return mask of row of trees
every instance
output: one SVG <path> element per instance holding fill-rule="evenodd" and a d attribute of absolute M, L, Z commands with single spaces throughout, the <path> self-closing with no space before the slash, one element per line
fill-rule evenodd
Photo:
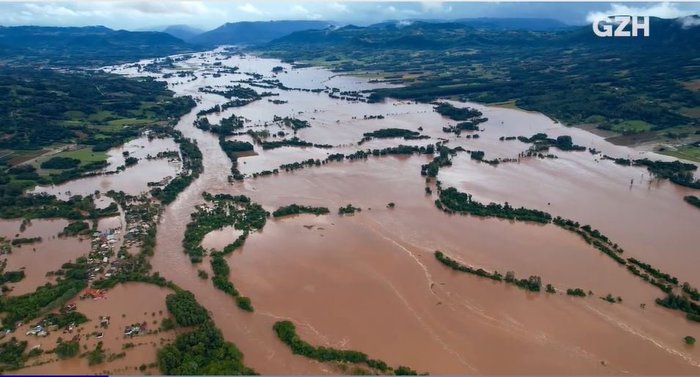
<path fill-rule="evenodd" d="M 539 276 L 533 275 L 525 279 L 517 279 L 513 271 L 508 271 L 505 276 L 501 275 L 498 271 L 490 272 L 480 268 L 476 269 L 472 267 L 464 265 L 446 255 L 439 250 L 434 253 L 435 258 L 444 265 L 449 267 L 454 270 L 467 273 L 486 278 L 496 281 L 508 283 L 529 291 L 538 292 L 541 290 L 542 286 L 541 278 Z"/>
<path fill-rule="evenodd" d="M 203 169 L 202 154 L 195 142 L 185 137 L 178 130 L 171 130 L 174 139 L 179 145 L 182 162 L 182 171 L 177 177 L 172 180 L 163 188 L 155 187 L 151 189 L 151 194 L 165 204 L 173 202 L 181 192 L 193 182 L 202 173 Z"/>
<path fill-rule="evenodd" d="M 357 364 L 364 364 L 373 370 L 377 371 L 381 374 L 389 374 L 418 375 L 414 370 L 404 366 L 400 367 L 395 370 L 382 360 L 373 359 L 369 358 L 367 354 L 357 351 L 351 350 L 343 350 L 322 346 L 316 347 L 306 342 L 300 338 L 296 332 L 295 325 L 290 321 L 278 321 L 273 325 L 273 329 L 281 341 L 291 348 L 292 352 L 322 362 L 334 361 Z"/>

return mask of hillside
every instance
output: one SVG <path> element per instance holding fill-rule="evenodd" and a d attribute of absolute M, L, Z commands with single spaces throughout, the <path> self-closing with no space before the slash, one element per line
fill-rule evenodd
<path fill-rule="evenodd" d="M 286 20 L 284 21 L 266 21 L 244 22 L 227 23 L 217 28 L 192 37 L 188 42 L 209 46 L 214 46 L 228 44 L 252 44 L 268 42 L 294 32 L 311 29 L 326 29 L 331 23 L 324 21 L 302 21 Z"/>
<path fill-rule="evenodd" d="M 78 66 L 97 66 L 134 61 L 143 58 L 156 57 L 192 51 L 194 47 L 171 35 L 160 32 L 134 32 L 122 30 L 113 30 L 102 26 L 84 27 L 52 27 L 21 26 L 17 27 L 0 27 L 0 61 L 12 64 L 38 66 L 42 65 L 71 67 Z"/>
<path fill-rule="evenodd" d="M 174 37 L 186 41 L 204 32 L 204 30 L 199 29 L 185 25 L 171 25 L 162 30 L 162 32 L 169 34 Z"/>
<path fill-rule="evenodd" d="M 684 21 L 652 18 L 650 38 L 598 38 L 588 26 L 552 31 L 512 30 L 496 30 L 491 27 L 472 27 L 459 22 L 443 23 L 415 22 L 409 25 L 398 23 L 385 23 L 363 27 L 350 26 L 331 30 L 310 30 L 293 33 L 256 48 L 260 53 L 290 61 L 298 60 L 327 65 L 338 71 L 377 72 L 390 82 L 404 84 L 404 88 L 377 90 L 371 98 L 378 101 L 385 97 L 426 100 L 447 96 L 487 103 L 507 103 L 524 109 L 540 111 L 568 124 L 594 124 L 599 128 L 627 136 L 618 142 L 626 143 L 658 138 L 675 142 L 679 139 L 697 138 L 700 132 L 700 93 L 694 83 L 700 82 L 700 66 L 696 65 L 700 52 L 700 27 L 689 27 Z"/>

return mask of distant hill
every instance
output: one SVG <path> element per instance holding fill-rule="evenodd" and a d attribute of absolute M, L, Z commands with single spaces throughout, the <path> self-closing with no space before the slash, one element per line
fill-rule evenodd
<path fill-rule="evenodd" d="M 519 29 L 530 25 L 531 19 L 477 19 L 455 20 L 448 22 L 429 22 L 423 21 L 401 22 L 384 22 L 364 27 L 351 25 L 332 29 L 298 31 L 274 40 L 260 48 L 268 50 L 318 49 L 318 44 L 331 47 L 350 46 L 369 48 L 438 49 L 487 47 L 492 48 L 502 48 L 506 46 L 541 47 L 548 48 L 578 46 L 625 48 L 632 46 L 648 46 L 653 45 L 657 48 L 700 49 L 700 26 L 689 27 L 695 23 L 700 24 L 700 20 L 696 15 L 682 19 L 670 19 L 650 18 L 650 38 L 600 38 L 593 33 L 590 25 L 582 26 L 567 26 L 554 20 L 544 25 L 545 30 Z M 559 26 L 563 28 L 552 29 Z"/>
<path fill-rule="evenodd" d="M 191 43 L 212 46 L 228 44 L 254 44 L 265 43 L 288 34 L 295 32 L 312 29 L 325 29 L 333 23 L 325 21 L 302 21 L 286 20 L 284 21 L 265 21 L 245 22 L 227 23 L 215 29 L 195 36 L 187 40 Z"/>
<path fill-rule="evenodd" d="M 677 135 L 700 134 L 700 117 L 692 109 L 700 109 L 700 91 L 694 88 L 700 77 L 700 17 L 687 17 L 680 19 L 650 18 L 650 36 L 631 38 L 602 38 L 595 35 L 590 25 L 553 30 L 535 30 L 525 22 L 509 20 L 475 20 L 443 22 L 385 22 L 365 27 L 349 26 L 331 29 L 299 31 L 253 48 L 258 53 L 287 61 L 308 61 L 321 62 L 338 72 L 373 72 L 402 87 L 376 89 L 369 100 L 380 101 L 386 97 L 427 101 L 440 97 L 450 97 L 486 103 L 514 102 L 520 108 L 539 111 L 567 124 L 598 124 L 599 128 L 623 134 L 632 134 L 638 129 L 654 131 L 671 139 Z"/>
<path fill-rule="evenodd" d="M 482 28 L 506 30 L 522 30 L 543 31 L 562 30 L 574 28 L 573 26 L 564 23 L 557 20 L 544 18 L 466 18 L 452 21 L 454 22 L 477 28 Z"/>
<path fill-rule="evenodd" d="M 571 29 L 575 27 L 553 19 L 543 18 L 462 18 L 460 19 L 426 19 L 404 20 L 392 20 L 370 25 L 370 27 L 395 26 L 407 26 L 415 22 L 438 24 L 460 24 L 479 29 L 506 30 L 554 31 L 559 30 Z"/>
<path fill-rule="evenodd" d="M 189 40 L 205 31 L 203 30 L 186 25 L 171 25 L 162 30 L 163 32 L 171 35 L 184 41 Z"/>
<path fill-rule="evenodd" d="M 17 27 L 0 27 L 0 61 L 13 64 L 63 66 L 98 66 L 133 61 L 144 58 L 164 56 L 179 53 L 194 51 L 195 47 L 169 34 L 161 32 L 136 32 L 121 30 L 113 30 L 102 26 L 80 27 L 52 27 L 21 26 Z"/>
<path fill-rule="evenodd" d="M 313 45 L 322 45 L 334 48 L 341 46 L 354 46 L 368 48 L 439 49 L 488 45 L 521 44 L 527 43 L 536 44 L 548 43 L 559 35 L 549 32 L 505 31 L 473 28 L 462 23 L 452 22 L 436 22 L 415 21 L 408 24 L 400 22 L 385 22 L 364 27 L 359 27 L 351 25 L 333 29 L 299 31 L 277 39 L 263 46 L 264 49 L 275 49 L 279 48 L 292 50 L 296 48 L 319 48 Z"/>

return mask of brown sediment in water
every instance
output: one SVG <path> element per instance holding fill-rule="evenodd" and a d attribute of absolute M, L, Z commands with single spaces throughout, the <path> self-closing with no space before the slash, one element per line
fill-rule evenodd
<path fill-rule="evenodd" d="M 217 250 L 222 250 L 226 246 L 234 242 L 242 233 L 242 231 L 238 230 L 233 226 L 227 226 L 220 229 L 212 231 L 205 235 L 202 241 L 201 246 L 206 250 L 212 249 Z"/>
<path fill-rule="evenodd" d="M 70 359 L 60 360 L 53 354 L 44 354 L 35 359 L 30 359 L 26 364 L 27 368 L 11 372 L 15 374 L 112 374 L 141 375 L 145 373 L 159 373 L 157 368 L 148 368 L 142 372 L 139 368 L 142 364 L 152 364 L 156 359 L 157 349 L 172 341 L 176 335 L 175 330 L 167 331 L 157 331 L 163 318 L 169 316 L 165 303 L 165 296 L 170 293 L 168 289 L 141 283 L 128 283 L 118 285 L 106 292 L 104 299 L 75 299 L 70 302 L 76 304 L 78 312 L 85 314 L 89 321 L 81 325 L 70 334 L 59 331 L 50 332 L 46 338 L 25 335 L 30 325 L 26 324 L 16 330 L 14 335 L 20 340 L 27 340 L 29 348 L 39 345 L 43 351 L 53 350 L 58 338 L 69 340 L 77 334 L 80 338 L 81 353 L 95 349 L 97 343 L 101 341 L 107 358 L 112 354 L 125 353 L 124 357 L 89 367 L 87 359 L 76 356 Z M 147 324 L 146 328 L 154 333 L 130 337 L 124 337 L 124 327 L 143 322 Z M 100 327 L 100 316 L 110 316 L 110 322 L 107 328 Z M 103 332 L 103 337 L 98 339 L 93 332 Z M 132 343 L 135 347 L 123 348 L 126 343 Z M 187 331 L 183 329 L 177 331 Z"/>
<path fill-rule="evenodd" d="M 41 237 L 43 241 L 19 246 L 13 246 L 11 254 L 0 255 L 0 259 L 7 259 L 6 271 L 24 270 L 25 278 L 16 283 L 7 285 L 13 289 L 9 294 L 14 296 L 32 292 L 38 287 L 48 282 L 53 282 L 55 278 L 45 276 L 49 272 L 57 271 L 65 263 L 87 254 L 90 250 L 90 240 L 79 237 L 59 237 L 58 235 L 69 222 L 63 219 L 32 219 L 31 225 L 27 226 L 24 232 L 20 232 L 21 220 L 0 220 L 0 236 L 8 239 Z"/>
<path fill-rule="evenodd" d="M 679 314 L 657 306 L 652 301 L 663 293 L 633 276 L 573 234 L 555 227 L 445 214 L 434 207 L 435 196 L 426 196 L 419 166 L 429 161 L 429 157 L 389 157 L 338 163 L 231 184 L 226 180 L 231 164 L 218 145 L 218 137 L 192 127 L 196 112 L 225 101 L 222 97 L 197 91 L 203 85 L 224 85 L 247 76 L 238 74 L 203 78 L 173 87 L 178 93 L 201 97 L 201 104 L 178 122 L 178 129 L 196 141 L 204 156 L 204 173 L 166 208 L 160 223 L 152 265 L 162 276 L 195 293 L 198 301 L 208 309 L 226 337 L 243 351 L 246 363 L 261 373 L 299 374 L 338 373 L 330 366 L 295 355 L 276 338 L 271 325 L 282 318 L 294 321 L 302 338 L 314 344 L 359 350 L 394 365 L 408 365 L 422 372 L 463 374 L 552 373 L 585 374 L 636 373 L 698 374 L 700 350 L 683 346 L 682 339 L 696 328 Z M 693 269 L 699 257 L 690 249 L 700 241 L 692 227 L 698 215 L 680 199 L 688 191 L 664 182 L 651 181 L 645 169 L 618 166 L 586 152 L 552 151 L 559 159 L 529 159 L 494 167 L 473 161 L 465 154 L 457 154 L 451 167 L 442 168 L 438 178 L 447 185 L 474 194 L 475 199 L 535 208 L 591 225 L 625 248 L 624 257 L 635 256 L 698 286 Z M 432 111 L 432 105 L 391 101 L 379 104 L 349 103 L 316 93 L 277 91 L 286 104 L 275 105 L 263 100 L 210 117 L 212 122 L 235 113 L 251 120 L 246 126 L 260 129 L 276 115 L 307 119 L 313 127 L 299 130 L 296 136 L 309 142 L 339 146 L 331 149 L 280 148 L 239 159 L 239 169 L 248 174 L 325 154 L 400 145 L 424 145 L 445 138 L 449 146 L 486 151 L 486 158 L 514 158 L 530 146 L 518 141 L 500 142 L 500 136 L 528 136 L 545 131 L 549 136 L 572 135 L 574 142 L 617 157 L 663 159 L 669 158 L 611 144 L 583 130 L 563 127 L 544 115 L 472 104 L 489 118 L 477 140 L 442 132 L 442 127 L 455 123 Z M 256 311 L 250 314 L 237 309 L 233 300 L 197 276 L 197 268 L 182 251 L 181 238 L 194 206 L 203 202 L 201 192 L 246 194 L 270 211 L 292 203 L 330 207 L 331 215 L 271 219 L 262 232 L 251 235 L 242 249 L 228 257 L 233 282 L 242 294 L 251 298 Z M 585 298 L 529 293 L 515 287 L 452 271 L 436 261 L 432 253 L 438 249 L 463 263 L 502 273 L 512 269 L 520 279 L 535 274 L 560 289 L 575 288 L 595 291 L 593 296 Z M 347 77 L 330 79 L 331 73 L 320 69 L 291 70 L 278 76 L 287 86 L 315 88 L 332 79 L 338 86 L 359 89 L 366 85 Z M 391 127 L 406 128 L 431 136 L 431 140 L 375 139 L 359 147 L 355 146 L 365 132 Z M 276 60 L 234 56 L 222 62 L 268 75 Z M 336 216 L 337 207 L 350 203 L 364 210 L 353 216 Z M 623 303 L 611 304 L 597 298 L 609 293 L 623 298 Z M 213 61 L 212 55 L 190 59 L 191 67 Z M 364 120 L 363 115 L 381 115 L 386 119 Z M 394 209 L 385 208 L 388 202 L 397 203 Z"/>
<path fill-rule="evenodd" d="M 136 195 L 149 189 L 147 183 L 159 181 L 169 176 L 174 177 L 180 169 L 180 162 L 166 159 L 147 159 L 148 154 L 155 158 L 158 152 L 171 151 L 179 151 L 177 145 L 172 139 L 166 138 L 149 140 L 147 136 L 142 136 L 108 152 L 108 161 L 110 165 L 106 168 L 104 172 L 114 172 L 118 166 L 124 165 L 125 156 L 121 153 L 126 151 L 131 156 L 139 159 L 138 165 L 127 167 L 124 171 L 113 174 L 104 174 L 77 179 L 57 185 L 43 186 L 38 186 L 31 192 L 38 193 L 46 193 L 66 198 L 75 195 L 89 195 L 97 191 L 104 193 L 110 190 L 127 192 L 127 194 Z"/>

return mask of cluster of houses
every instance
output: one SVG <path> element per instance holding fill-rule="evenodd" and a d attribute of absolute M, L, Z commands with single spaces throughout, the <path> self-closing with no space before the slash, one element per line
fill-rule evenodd
<path fill-rule="evenodd" d="M 125 216 L 126 218 L 127 228 L 126 232 L 124 236 L 124 245 L 129 248 L 136 245 L 140 245 L 143 239 L 143 236 L 150 230 L 151 226 L 148 222 L 143 221 L 141 218 L 141 214 L 135 211 L 131 212 L 128 211 Z"/>
<path fill-rule="evenodd" d="M 51 331 L 58 331 L 59 329 L 58 324 L 52 323 L 48 320 L 44 319 L 32 326 L 26 333 L 27 336 L 45 337 L 48 336 Z M 77 328 L 77 324 L 71 322 L 63 331 L 64 334 L 71 334 Z M 61 312 L 71 312 L 76 310 L 77 308 L 75 304 L 69 304 L 62 308 Z M 16 326 L 21 326 L 21 323 Z"/>
<path fill-rule="evenodd" d="M 120 229 L 108 229 L 100 232 L 94 232 L 92 235 L 92 249 L 88 256 L 89 276 L 89 280 L 92 281 L 104 275 L 104 277 L 109 277 L 113 272 L 109 271 L 110 265 L 110 259 L 114 254 L 114 247 L 119 241 Z"/>

